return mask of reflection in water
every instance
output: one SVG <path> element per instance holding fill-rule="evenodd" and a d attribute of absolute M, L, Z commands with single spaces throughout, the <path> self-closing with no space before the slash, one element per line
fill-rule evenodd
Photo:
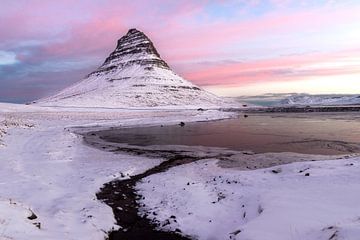
<path fill-rule="evenodd" d="M 104 139 L 108 141 L 124 143 L 141 146 L 154 145 L 179 145 L 198 146 L 221 147 L 237 150 L 251 150 L 255 152 L 292 152 L 318 154 L 343 154 L 356 152 L 360 152 L 360 122 L 357 115 L 348 114 L 344 115 L 308 114 L 283 114 L 271 115 L 259 114 L 257 115 L 252 115 L 247 118 L 232 119 L 219 121 L 195 123 L 189 123 L 182 127 L 177 125 L 173 126 L 164 126 L 115 129 L 103 131 L 100 135 Z"/>

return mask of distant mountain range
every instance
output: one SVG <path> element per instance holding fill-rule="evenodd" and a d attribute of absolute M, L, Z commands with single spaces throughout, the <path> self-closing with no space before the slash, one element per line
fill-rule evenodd
<path fill-rule="evenodd" d="M 244 96 L 235 98 L 239 101 L 245 102 L 257 105 L 264 106 L 317 106 L 329 106 L 352 105 L 360 105 L 360 94 L 356 95 L 340 94 L 313 95 L 302 93 L 284 93 L 276 94 L 270 93 L 266 94 L 257 96 Z"/>
<path fill-rule="evenodd" d="M 121 108 L 126 108 L 161 107 L 165 106 L 186 108 L 199 107 L 212 108 L 223 107 L 230 101 L 216 96 L 208 92 L 186 80 L 174 73 L 166 62 L 162 59 L 150 39 L 142 32 L 135 29 L 130 29 L 127 34 L 118 40 L 116 49 L 110 55 L 100 67 L 91 73 L 82 80 L 54 95 L 34 102 L 36 104 L 46 106 L 96 107 Z"/>
<path fill-rule="evenodd" d="M 288 97 L 280 101 L 280 104 L 285 105 L 360 105 L 360 94 L 358 95 L 316 95 L 300 94 L 296 94 Z"/>

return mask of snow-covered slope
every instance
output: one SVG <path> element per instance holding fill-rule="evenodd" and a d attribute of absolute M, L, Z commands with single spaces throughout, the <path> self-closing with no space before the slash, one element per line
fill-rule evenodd
<path fill-rule="evenodd" d="M 170 106 L 195 107 L 220 107 L 228 102 L 206 91 L 184 79 L 173 72 L 165 61 L 160 56 L 150 39 L 143 33 L 135 29 L 130 29 L 127 34 L 118 40 L 117 47 L 97 70 L 91 73 L 83 80 L 65 89 L 53 96 L 38 100 L 36 104 L 47 106 L 65 106 L 88 107 L 108 107 L 113 108 Z"/>
<path fill-rule="evenodd" d="M 316 95 L 300 94 L 296 94 L 286 98 L 280 102 L 283 105 L 360 105 L 360 95 Z"/>

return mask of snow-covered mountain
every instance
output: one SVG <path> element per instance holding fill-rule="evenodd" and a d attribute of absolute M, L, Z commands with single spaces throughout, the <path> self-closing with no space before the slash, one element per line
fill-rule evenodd
<path fill-rule="evenodd" d="M 299 94 L 295 94 L 286 98 L 281 101 L 280 102 L 281 105 L 360 105 L 360 95 L 319 95 Z"/>
<path fill-rule="evenodd" d="M 41 99 L 35 102 L 35 104 L 46 106 L 63 106 L 86 107 L 107 107 L 112 108 L 178 106 L 181 107 L 220 107 L 226 105 L 228 101 L 204 90 L 179 76 L 172 71 L 168 65 L 160 56 L 150 39 L 142 32 L 135 29 L 130 29 L 126 35 L 119 39 L 116 48 L 99 68 L 87 76 L 79 82 L 63 90 L 56 95 Z"/>

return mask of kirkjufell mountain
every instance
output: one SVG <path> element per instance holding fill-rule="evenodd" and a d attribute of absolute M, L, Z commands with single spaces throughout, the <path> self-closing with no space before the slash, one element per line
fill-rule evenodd
<path fill-rule="evenodd" d="M 179 76 L 173 72 L 169 66 L 160 56 L 150 39 L 142 32 L 135 29 L 130 29 L 127 34 L 119 39 L 116 48 L 99 68 L 85 77 L 84 79 L 65 89 L 53 96 L 41 99 L 34 103 L 46 106 L 100 107 L 118 108 L 175 106 L 184 107 L 218 107 L 226 105 L 226 100 L 204 90 Z"/>

